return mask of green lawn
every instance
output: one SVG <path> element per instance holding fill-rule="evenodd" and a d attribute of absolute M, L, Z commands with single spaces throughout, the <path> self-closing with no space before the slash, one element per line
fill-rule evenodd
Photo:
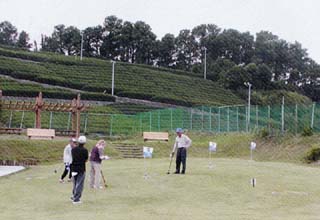
<path fill-rule="evenodd" d="M 58 180 L 63 168 L 62 164 L 58 164 L 33 167 L 23 172 L 6 177 L 0 178 L 0 219 L 33 219 L 74 219 L 81 220 L 98 219 L 229 219 L 282 219 L 319 219 L 320 197 L 320 168 L 290 163 L 270 162 L 256 162 L 243 159 L 226 159 L 213 157 L 213 169 L 208 168 L 209 158 L 188 158 L 187 175 L 166 175 L 169 163 L 169 158 L 151 159 L 145 161 L 148 168 L 149 178 L 144 179 L 144 160 L 127 160 L 117 159 L 103 162 L 103 170 L 110 188 L 103 190 L 94 191 L 89 189 L 86 182 L 81 205 L 75 206 L 69 201 L 71 190 L 71 183 L 59 184 Z M 257 178 L 257 185 L 254 189 L 250 184 L 251 177 Z M 54 173 L 55 168 L 59 173 Z"/>

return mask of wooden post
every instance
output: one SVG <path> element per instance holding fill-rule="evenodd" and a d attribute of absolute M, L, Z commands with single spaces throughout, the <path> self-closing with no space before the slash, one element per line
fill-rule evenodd
<path fill-rule="evenodd" d="M 78 138 L 80 135 L 80 124 L 81 126 L 80 117 L 81 111 L 82 111 L 87 108 L 85 106 L 81 104 L 80 94 L 78 94 L 77 97 L 77 99 L 73 99 L 72 102 L 71 107 L 72 105 L 72 130 L 76 132 L 76 137 Z"/>
<path fill-rule="evenodd" d="M 2 105 L 2 90 L 0 90 L 0 118 L 2 115 L 1 116 Z"/>
<path fill-rule="evenodd" d="M 77 128 L 76 113 L 76 101 L 75 97 L 72 101 L 72 113 L 71 111 L 72 115 L 72 130 L 74 131 L 78 130 L 75 128 Z M 78 137 L 77 135 L 77 131 L 76 133 L 76 137 Z"/>
<path fill-rule="evenodd" d="M 42 92 L 39 92 L 39 94 L 37 98 L 36 96 L 35 111 L 35 128 L 41 128 L 41 112 L 43 105 Z"/>
<path fill-rule="evenodd" d="M 77 103 L 76 116 L 76 126 L 77 124 L 76 131 L 76 137 L 79 137 L 80 133 L 80 115 L 81 111 L 80 100 L 80 94 L 78 94 L 77 97 L 77 101 L 76 105 Z"/>

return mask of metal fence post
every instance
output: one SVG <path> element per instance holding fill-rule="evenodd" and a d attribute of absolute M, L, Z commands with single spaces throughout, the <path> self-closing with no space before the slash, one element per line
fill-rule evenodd
<path fill-rule="evenodd" d="M 149 121 L 150 125 L 149 123 L 149 129 L 151 132 L 152 128 L 152 112 L 150 112 L 150 116 Z"/>
<path fill-rule="evenodd" d="M 220 121 L 221 117 L 221 109 L 219 106 L 218 111 L 218 131 L 220 134 L 221 130 L 221 119 Z"/>
<path fill-rule="evenodd" d="M 245 113 L 246 117 L 246 132 L 249 132 L 248 117 L 248 109 L 249 108 L 245 107 L 245 111 L 246 115 Z"/>
<path fill-rule="evenodd" d="M 312 108 L 311 122 L 311 127 L 313 130 L 314 124 L 314 117 L 315 107 L 315 103 L 313 103 Z"/>
<path fill-rule="evenodd" d="M 210 108 L 209 112 L 210 110 L 209 119 L 209 130 L 211 133 L 212 129 L 212 107 L 210 107 Z"/>
<path fill-rule="evenodd" d="M 13 113 L 11 110 L 10 115 L 9 122 L 9 126 L 7 127 L 11 128 L 12 119 Z"/>
<path fill-rule="evenodd" d="M 201 131 L 203 131 L 204 127 L 204 108 L 202 105 L 202 124 Z"/>
<path fill-rule="evenodd" d="M 295 133 L 297 136 L 298 128 L 298 104 L 296 104 L 295 107 Z"/>
<path fill-rule="evenodd" d="M 49 128 L 50 130 L 52 126 L 52 122 L 53 112 L 50 112 L 50 119 L 49 124 Z"/>
<path fill-rule="evenodd" d="M 271 131 L 271 109 L 269 104 L 268 106 L 268 128 L 269 134 Z"/>
<path fill-rule="evenodd" d="M 281 113 L 282 117 L 281 124 L 281 132 L 284 133 L 284 95 L 282 98 L 282 106 Z"/>
<path fill-rule="evenodd" d="M 230 130 L 230 109 L 231 108 L 227 107 L 227 132 L 231 131 Z"/>
<path fill-rule="evenodd" d="M 88 113 L 86 113 L 85 121 L 84 128 L 84 133 L 88 132 L 87 131 L 88 115 Z"/>
<path fill-rule="evenodd" d="M 260 128 L 259 127 L 259 118 L 258 109 L 258 105 L 256 105 L 256 129 Z"/>
<path fill-rule="evenodd" d="M 140 113 L 139 117 L 140 127 L 139 125 L 140 129 L 140 132 L 142 132 L 142 115 Z"/>
<path fill-rule="evenodd" d="M 237 107 L 236 119 L 237 127 L 237 132 L 239 132 L 239 107 Z"/>
<path fill-rule="evenodd" d="M 193 127 L 192 120 L 193 120 L 192 115 L 192 108 L 190 108 L 190 130 L 194 129 L 193 128 L 192 125 Z"/>
<path fill-rule="evenodd" d="M 23 110 L 20 124 L 20 128 L 24 127 L 23 126 L 23 124 L 25 113 Z"/>
<path fill-rule="evenodd" d="M 173 110 L 171 107 L 170 112 L 170 122 L 171 130 L 173 130 Z"/>
<path fill-rule="evenodd" d="M 110 135 L 109 133 L 110 137 L 111 137 L 113 133 L 112 128 L 113 130 L 113 114 L 111 114 L 110 125 Z"/>
<path fill-rule="evenodd" d="M 160 131 L 160 126 L 161 128 L 160 121 L 160 110 L 158 110 L 158 131 Z"/>
<path fill-rule="evenodd" d="M 71 129 L 70 128 L 71 114 L 73 113 L 69 112 L 68 120 L 67 125 L 67 130 Z"/>

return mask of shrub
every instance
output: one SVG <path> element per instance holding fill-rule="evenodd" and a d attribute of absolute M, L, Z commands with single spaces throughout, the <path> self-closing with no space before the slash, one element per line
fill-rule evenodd
<path fill-rule="evenodd" d="M 302 134 L 302 136 L 307 137 L 308 136 L 312 136 L 313 134 L 313 129 L 310 127 L 304 127 Z"/>
<path fill-rule="evenodd" d="M 307 152 L 305 158 L 304 156 L 304 160 L 308 163 L 310 163 L 318 161 L 320 158 L 320 148 L 318 147 L 314 147 L 312 148 Z"/>
<path fill-rule="evenodd" d="M 267 128 L 263 128 L 258 131 L 258 136 L 261 138 L 265 138 L 269 136 L 270 136 L 270 134 Z"/>

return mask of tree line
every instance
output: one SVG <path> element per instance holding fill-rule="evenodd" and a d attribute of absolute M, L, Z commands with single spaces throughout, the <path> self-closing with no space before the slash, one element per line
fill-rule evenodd
<path fill-rule="evenodd" d="M 190 71 L 201 74 L 204 72 L 204 57 L 206 52 L 206 61 L 207 79 L 219 82 L 225 88 L 240 92 L 245 90 L 244 82 L 251 82 L 256 90 L 284 89 L 303 93 L 316 101 L 320 100 L 319 74 L 320 68 L 318 64 L 308 56 L 307 50 L 298 42 L 291 43 L 268 31 L 261 31 L 253 35 L 248 32 L 242 32 L 232 29 L 223 29 L 213 24 L 205 24 L 199 25 L 190 30 L 188 29 L 181 30 L 177 36 L 169 33 L 158 39 L 148 24 L 142 21 L 133 22 L 125 21 L 115 16 L 107 16 L 102 24 L 81 30 L 74 26 L 57 25 L 50 36 L 42 35 L 41 44 L 41 51 L 55 52 L 67 55 L 80 55 L 81 43 L 83 38 L 83 56 L 93 57 L 140 64 L 144 64 Z M 25 30 L 18 34 L 17 29 L 9 22 L 5 21 L 0 24 L 0 44 L 10 45 L 19 47 L 30 48 L 29 37 Z"/>

